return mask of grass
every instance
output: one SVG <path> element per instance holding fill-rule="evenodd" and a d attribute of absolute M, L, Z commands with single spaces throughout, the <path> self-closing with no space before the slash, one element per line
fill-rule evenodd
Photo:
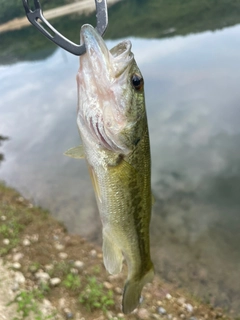
<path fill-rule="evenodd" d="M 80 295 L 79 298 L 79 302 L 85 306 L 89 311 L 93 311 L 95 309 L 100 309 L 105 312 L 107 311 L 108 307 L 114 305 L 113 294 L 114 293 L 110 290 L 106 290 L 104 289 L 102 284 L 98 282 L 96 278 L 94 277 L 88 277 L 87 280 L 87 284 L 83 291 Z"/>
<path fill-rule="evenodd" d="M 7 254 L 12 248 L 16 247 L 19 242 L 19 236 L 20 232 L 24 229 L 24 227 L 17 219 L 14 214 L 14 211 L 10 212 L 9 211 L 8 214 L 7 218 L 5 221 L 1 221 L 0 230 L 0 239 L 7 239 L 9 240 L 9 244 L 5 245 L 4 247 L 0 248 L 0 256 L 3 255 Z M 5 217 L 4 212 L 0 211 L 0 217 Z"/>
<path fill-rule="evenodd" d="M 9 303 L 8 305 L 15 304 L 17 305 L 17 310 L 18 316 L 13 318 L 12 320 L 21 320 L 26 319 L 29 315 L 34 316 L 34 320 L 42 320 L 53 319 L 54 315 L 54 313 L 53 313 L 49 315 L 44 315 L 40 309 L 39 304 L 43 299 L 44 295 L 42 291 L 38 289 L 35 289 L 31 291 L 26 291 L 24 290 L 15 296 L 14 300 Z"/>
<path fill-rule="evenodd" d="M 81 285 L 81 283 L 78 275 L 70 273 L 68 274 L 67 274 L 63 282 L 63 285 L 68 289 L 75 291 L 79 289 Z"/>

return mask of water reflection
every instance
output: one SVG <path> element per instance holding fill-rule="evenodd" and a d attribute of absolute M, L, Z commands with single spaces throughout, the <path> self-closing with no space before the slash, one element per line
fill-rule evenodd
<path fill-rule="evenodd" d="M 240 93 L 239 88 L 240 76 L 237 67 L 240 62 L 240 25 L 214 33 L 208 32 L 198 35 L 161 40 L 148 40 L 132 39 L 136 59 L 145 77 L 146 95 L 151 141 L 153 169 L 153 191 L 156 201 L 153 211 L 152 236 L 152 249 L 157 271 L 167 280 L 175 281 L 217 304 L 238 310 L 240 280 L 239 276 L 240 258 L 239 242 L 240 212 L 239 188 L 240 182 L 240 142 L 239 109 Z M 12 139 L 2 148 L 7 157 L 1 168 L 0 178 L 5 180 L 39 205 L 49 208 L 57 218 L 63 221 L 71 232 L 77 232 L 97 241 L 101 241 L 100 224 L 93 193 L 84 161 L 73 160 L 63 156 L 64 151 L 80 143 L 76 125 L 76 89 L 75 76 L 78 66 L 78 59 L 59 49 L 50 57 L 43 61 L 18 63 L 13 66 L 0 66 L 0 94 L 1 132 Z M 117 42 L 108 40 L 108 46 L 111 47 Z"/>
<path fill-rule="evenodd" d="M 0 136 L 0 148 L 1 146 L 3 141 L 8 139 L 8 138 L 1 135 Z M 3 153 L 0 152 L 0 164 L 2 160 L 3 161 L 4 160 L 4 156 Z"/>

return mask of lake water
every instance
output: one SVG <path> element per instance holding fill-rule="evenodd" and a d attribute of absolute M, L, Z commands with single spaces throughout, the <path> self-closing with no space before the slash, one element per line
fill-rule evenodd
<path fill-rule="evenodd" d="M 240 24 L 218 31 L 161 39 L 130 38 L 137 62 L 144 76 L 152 155 L 152 187 L 155 199 L 151 229 L 152 253 L 157 273 L 168 281 L 173 282 L 212 303 L 240 313 L 240 275 L 240 88 Z M 80 234 L 91 240 L 101 244 L 101 226 L 92 189 L 85 162 L 68 158 L 62 155 L 68 149 L 80 143 L 76 122 L 77 91 L 75 77 L 79 64 L 78 58 L 58 48 L 52 55 L 44 59 L 30 62 L 18 62 L 8 65 L 0 65 L 0 134 L 10 138 L 0 147 L 6 159 L 0 166 L 0 179 L 18 190 L 34 203 L 50 210 L 53 215 L 64 223 L 70 232 Z M 107 46 L 111 47 L 120 41 L 108 41 Z"/>

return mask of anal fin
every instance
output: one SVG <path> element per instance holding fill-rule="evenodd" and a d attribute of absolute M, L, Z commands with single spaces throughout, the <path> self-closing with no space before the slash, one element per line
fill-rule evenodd
<path fill-rule="evenodd" d="M 121 249 L 118 248 L 111 237 L 107 233 L 103 231 L 103 259 L 105 267 L 110 274 L 117 274 L 121 272 L 122 266 L 122 260 L 123 258 Z"/>

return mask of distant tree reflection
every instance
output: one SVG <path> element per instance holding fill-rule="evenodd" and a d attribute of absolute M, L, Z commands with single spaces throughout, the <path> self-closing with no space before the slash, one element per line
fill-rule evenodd
<path fill-rule="evenodd" d="M 2 144 L 2 141 L 7 140 L 8 140 L 8 137 L 7 137 L 0 135 L 0 148 Z M 0 162 L 4 160 L 4 156 L 0 151 Z"/>

